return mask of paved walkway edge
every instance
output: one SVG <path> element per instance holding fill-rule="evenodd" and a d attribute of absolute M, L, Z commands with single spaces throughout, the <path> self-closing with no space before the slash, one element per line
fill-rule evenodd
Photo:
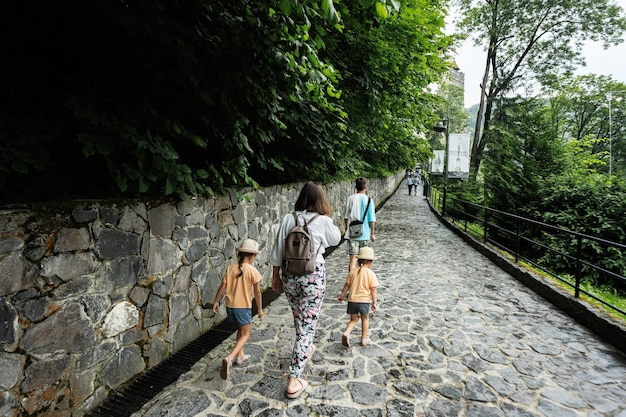
<path fill-rule="evenodd" d="M 431 204 L 430 200 L 427 200 L 430 209 L 439 219 L 445 225 L 475 249 L 481 253 L 510 275 L 548 301 L 582 325 L 612 345 L 622 353 L 626 354 L 626 324 L 618 318 L 611 317 L 608 312 L 581 299 L 574 298 L 573 294 L 565 289 L 558 287 L 552 279 L 543 277 L 525 268 L 463 230 L 454 223 L 441 215 Z"/>

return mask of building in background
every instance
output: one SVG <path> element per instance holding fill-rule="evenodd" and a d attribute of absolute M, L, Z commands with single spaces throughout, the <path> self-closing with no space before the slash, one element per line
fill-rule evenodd
<path fill-rule="evenodd" d="M 449 82 L 454 85 L 460 86 L 464 94 L 465 88 L 465 74 L 459 68 L 456 62 L 454 59 L 449 69 Z"/>

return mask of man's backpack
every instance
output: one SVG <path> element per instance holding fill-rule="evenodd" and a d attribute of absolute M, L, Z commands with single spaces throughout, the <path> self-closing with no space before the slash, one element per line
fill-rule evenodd
<path fill-rule="evenodd" d="M 285 247 L 282 270 L 286 275 L 301 276 L 314 272 L 317 255 L 314 249 L 314 243 L 313 238 L 307 226 L 316 219 L 320 215 L 318 213 L 310 219 L 307 224 L 306 218 L 302 217 L 304 225 L 300 225 L 298 221 L 299 216 L 293 211 L 295 226 L 289 231 L 285 239 Z"/>

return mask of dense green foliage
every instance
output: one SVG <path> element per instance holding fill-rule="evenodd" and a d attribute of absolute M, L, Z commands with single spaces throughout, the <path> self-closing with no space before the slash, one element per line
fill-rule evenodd
<path fill-rule="evenodd" d="M 587 174 L 582 178 L 574 174 L 551 178 L 545 185 L 545 191 L 550 190 L 550 194 L 545 194 L 543 199 L 536 202 L 536 209 L 544 222 L 561 226 L 567 229 L 602 238 L 609 241 L 626 244 L 626 229 L 623 218 L 626 208 L 626 185 L 623 181 L 607 182 L 605 176 L 598 174 Z M 582 246 L 582 258 L 615 273 L 626 275 L 626 252 L 605 246 L 595 242 L 583 239 Z M 571 261 L 547 252 L 541 259 L 542 264 L 549 266 L 555 271 L 574 273 L 574 266 Z M 576 253 L 577 241 L 547 236 L 540 240 L 564 253 Z M 593 283 L 602 285 L 612 282 L 589 268 L 583 267 L 584 276 Z M 626 292 L 626 283 L 612 285 Z"/>
<path fill-rule="evenodd" d="M 350 10 L 343 8 L 342 21 L 346 24 L 342 34 L 331 38 L 327 45 L 327 56 L 343 76 L 339 84 L 343 92 L 341 102 L 349 117 L 348 129 L 353 155 L 354 174 L 373 166 L 400 168 L 413 167 L 418 160 L 426 160 L 430 154 L 429 144 L 416 135 L 422 132 L 429 132 L 433 123 L 433 114 L 439 110 L 441 99 L 425 90 L 431 83 L 440 80 L 448 71 L 442 60 L 442 50 L 450 44 L 450 39 L 439 35 L 433 39 L 433 28 L 442 28 L 443 18 L 437 2 L 421 0 L 407 1 L 399 13 L 390 15 L 384 22 L 372 18 L 368 10 L 360 8 Z M 359 167 L 359 161 L 370 166 Z"/>
<path fill-rule="evenodd" d="M 487 206 L 609 241 L 626 244 L 626 230 L 623 219 L 626 208 L 626 183 L 623 176 L 625 163 L 619 158 L 613 160 L 613 176 L 607 175 L 608 138 L 602 137 L 604 130 L 600 128 L 609 108 L 596 105 L 592 106 L 580 94 L 588 89 L 592 76 L 566 82 L 567 88 L 559 91 L 551 100 L 521 99 L 501 100 L 497 108 L 489 134 L 493 136 L 484 158 L 484 178 L 485 202 Z M 521 232 L 525 236 L 557 251 L 551 252 L 534 245 L 520 248 L 526 257 L 538 259 L 538 264 L 553 272 L 573 276 L 576 272 L 576 263 L 556 252 L 577 255 L 578 242 L 563 235 L 546 234 L 527 224 Z M 626 275 L 626 252 L 583 238 L 581 255 L 583 260 L 618 274 Z M 626 292 L 626 282 L 616 281 L 583 264 L 583 280 L 594 285 L 609 287 Z M 620 149 L 626 138 L 619 122 L 616 131 L 611 137 L 616 149 Z M 612 82 L 600 84 L 610 88 L 618 98 L 622 97 L 624 85 Z M 515 231 L 516 225 L 499 219 L 499 226 Z M 602 96 L 602 91 L 596 91 L 597 96 Z"/>
<path fill-rule="evenodd" d="M 522 215 L 529 215 L 528 203 L 543 199 L 542 186 L 548 177 L 564 170 L 561 151 L 561 142 L 555 128 L 551 123 L 550 113 L 545 106 L 545 101 L 539 99 L 521 100 L 511 100 L 501 100 L 494 118 L 492 127 L 488 133 L 493 138 L 484 158 L 485 194 L 485 203 L 489 207 Z"/>
<path fill-rule="evenodd" d="M 560 135 L 564 138 L 573 138 L 579 141 L 591 140 L 589 152 L 598 156 L 596 161 L 583 160 L 585 167 L 596 172 L 615 175 L 626 179 L 626 84 L 614 81 L 608 76 L 586 75 L 588 76 L 556 78 L 549 83 L 553 98 L 551 104 Z"/>
<path fill-rule="evenodd" d="M 210 194 L 236 188 L 309 179 L 323 180 L 401 169 L 429 152 L 415 132 L 432 121 L 437 100 L 423 90 L 441 77 L 449 37 L 444 35 L 440 1 L 423 0 L 374 2 L 369 0 L 282 2 L 214 1 L 198 0 L 181 4 L 149 0 L 138 2 L 84 2 L 69 0 L 34 5 L 31 1 L 10 3 L 0 17 L 0 88 L 6 98 L 0 108 L 0 203 L 68 197 L 152 196 Z"/>

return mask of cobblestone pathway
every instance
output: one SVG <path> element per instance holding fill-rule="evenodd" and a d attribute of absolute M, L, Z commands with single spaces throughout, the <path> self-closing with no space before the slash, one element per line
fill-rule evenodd
<path fill-rule="evenodd" d="M 442 225 L 430 211 L 422 196 L 407 196 L 403 186 L 398 191 L 378 213 L 375 271 L 381 283 L 379 290 L 379 310 L 371 319 L 372 346 L 361 347 L 359 325 L 352 334 L 353 347 L 345 348 L 341 343 L 341 334 L 347 322 L 344 305 L 335 301 L 344 282 L 348 262 L 343 245 L 327 259 L 327 292 L 316 339 L 317 350 L 304 375 L 311 382 L 304 394 L 296 400 L 286 399 L 286 369 L 293 339 L 291 312 L 283 295 L 268 308 L 263 322 L 256 320 L 246 350 L 252 357 L 250 362 L 232 369 L 230 381 L 221 381 L 218 370 L 222 359 L 234 343 L 234 335 L 133 416 L 318 416 L 485 417 L 626 417 L 626 360 L 624 356 L 498 268 Z"/>

